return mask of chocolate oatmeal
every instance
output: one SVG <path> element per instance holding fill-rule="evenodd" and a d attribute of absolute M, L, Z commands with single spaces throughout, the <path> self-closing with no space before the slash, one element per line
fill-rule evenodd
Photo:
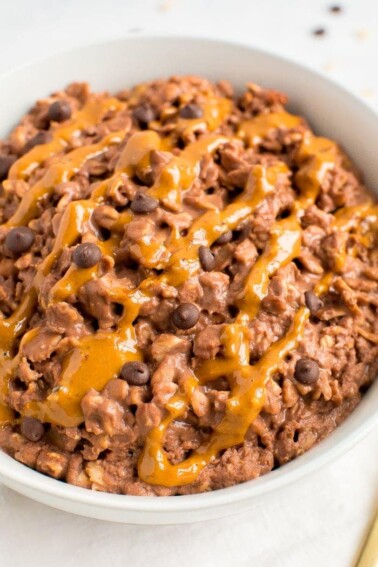
<path fill-rule="evenodd" d="M 378 372 L 378 250 L 376 238 L 378 210 L 354 166 L 336 143 L 314 134 L 304 118 L 287 112 L 285 95 L 250 83 L 240 97 L 225 80 L 215 84 L 191 75 L 142 84 L 113 96 L 91 92 L 88 85 L 76 83 L 36 103 L 0 146 L 0 343 L 3 360 L 0 367 L 0 445 L 10 456 L 44 474 L 86 488 L 114 493 L 140 495 L 177 495 L 215 490 L 261 476 L 299 456 L 332 432 L 354 409 Z"/>

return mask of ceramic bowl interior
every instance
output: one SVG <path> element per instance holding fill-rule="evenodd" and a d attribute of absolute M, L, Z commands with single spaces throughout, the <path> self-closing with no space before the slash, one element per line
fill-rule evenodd
<path fill-rule="evenodd" d="M 225 42 L 202 39 L 166 37 L 138 37 L 77 49 L 33 63 L 0 78 L 0 136 L 4 136 L 36 99 L 43 97 L 73 81 L 89 81 L 95 90 L 115 91 L 143 81 L 175 74 L 198 74 L 213 80 L 228 79 L 240 90 L 249 81 L 286 92 L 290 96 L 290 109 L 307 117 L 315 131 L 339 141 L 363 173 L 367 184 L 373 189 L 378 177 L 378 161 L 375 156 L 378 145 L 378 116 L 358 99 L 324 77 L 299 65 L 274 55 L 251 48 Z M 304 455 L 259 479 L 229 488 L 205 494 L 155 498 L 104 494 L 68 485 L 31 470 L 0 452 L 0 480 L 6 485 L 25 495 L 51 506 L 86 516 L 113 521 L 144 524 L 180 523 L 211 519 L 262 505 L 278 490 L 321 467 L 347 450 L 370 430 L 378 420 L 378 380 L 350 417 L 324 441 Z"/>

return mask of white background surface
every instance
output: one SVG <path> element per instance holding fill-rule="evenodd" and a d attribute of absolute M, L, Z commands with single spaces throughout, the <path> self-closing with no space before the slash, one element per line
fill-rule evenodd
<path fill-rule="evenodd" d="M 0 486 L 0 565 L 10 567 L 84 567 L 129 565 L 133 567 L 191 567 L 195 565 L 199 567 L 352 567 L 378 503 L 378 432 L 377 428 L 365 441 L 330 466 L 276 497 L 266 508 L 217 521 L 185 526 L 147 527 L 124 526 L 75 517 L 37 504 Z M 37 57 L 78 45 L 127 35 L 154 32 L 180 33 L 233 39 L 278 52 L 317 68 L 345 85 L 378 110 L 378 0 L 341 0 L 342 14 L 330 14 L 327 1 L 317 0 L 116 0 L 0 0 L 0 74 Z M 316 38 L 311 32 L 316 27 L 325 27 L 326 35 Z"/>

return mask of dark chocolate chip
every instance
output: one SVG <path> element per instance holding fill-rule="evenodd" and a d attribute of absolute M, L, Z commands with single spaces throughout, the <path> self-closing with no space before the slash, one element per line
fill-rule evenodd
<path fill-rule="evenodd" d="M 145 126 L 156 118 L 156 114 L 154 110 L 150 105 L 146 104 L 141 105 L 134 108 L 132 113 L 134 118 L 141 126 Z"/>
<path fill-rule="evenodd" d="M 135 197 L 131 203 L 130 208 L 134 213 L 141 214 L 146 214 L 154 211 L 158 207 L 159 201 L 143 193 L 138 192 Z"/>
<path fill-rule="evenodd" d="M 203 115 L 203 111 L 201 107 L 196 104 L 192 103 L 190 103 L 180 109 L 179 114 L 180 117 L 186 119 L 197 119 L 202 117 Z"/>
<path fill-rule="evenodd" d="M 100 260 L 102 255 L 100 248 L 96 244 L 92 243 L 83 243 L 76 247 L 73 253 L 72 257 L 74 262 L 78 267 L 83 268 L 88 268 L 92 267 L 97 264 Z"/>
<path fill-rule="evenodd" d="M 24 145 L 23 150 L 23 154 L 27 153 L 35 147 L 39 145 L 45 144 L 51 141 L 52 137 L 51 133 L 43 131 L 40 131 Z"/>
<path fill-rule="evenodd" d="M 11 167 L 16 160 L 17 159 L 13 156 L 4 156 L 0 157 L 0 181 L 2 181 L 7 178 L 8 174 L 9 171 Z"/>
<path fill-rule="evenodd" d="M 316 294 L 311 291 L 306 291 L 304 295 L 305 295 L 305 303 L 313 316 L 315 314 L 323 307 L 324 303 Z"/>
<path fill-rule="evenodd" d="M 229 243 L 232 240 L 233 236 L 232 231 L 227 231 L 218 238 L 214 243 L 216 245 L 221 245 Z"/>
<path fill-rule="evenodd" d="M 342 6 L 340 5 L 331 5 L 329 8 L 330 12 L 335 13 L 341 13 L 342 11 Z"/>
<path fill-rule="evenodd" d="M 9 231 L 5 239 L 5 244 L 8 249 L 12 252 L 19 254 L 23 253 L 30 249 L 33 244 L 35 240 L 35 236 L 33 231 L 27 227 L 15 227 Z"/>
<path fill-rule="evenodd" d="M 137 361 L 129 362 L 123 365 L 120 374 L 121 378 L 125 380 L 128 384 L 133 385 L 139 386 L 147 384 L 149 380 L 150 376 L 149 368 L 145 363 Z"/>
<path fill-rule="evenodd" d="M 48 110 L 47 117 L 49 121 L 60 122 L 58 123 L 68 120 L 72 114 L 72 110 L 71 106 L 67 101 L 63 100 L 58 100 L 51 104 Z"/>
<path fill-rule="evenodd" d="M 323 36 L 327 33 L 326 32 L 325 28 L 315 28 L 312 33 L 316 36 Z"/>
<path fill-rule="evenodd" d="M 187 330 L 191 328 L 198 322 L 200 313 L 196 305 L 189 303 L 183 303 L 174 310 L 172 317 L 172 321 L 175 326 L 179 329 Z"/>
<path fill-rule="evenodd" d="M 35 442 L 41 440 L 43 436 L 45 431 L 44 426 L 40 421 L 34 418 L 28 417 L 23 417 L 20 428 L 23 436 L 30 441 Z"/>
<path fill-rule="evenodd" d="M 310 359 L 306 358 L 302 358 L 297 361 L 295 368 L 294 376 L 296 380 L 302 384 L 307 385 L 312 385 L 318 380 L 319 376 L 319 368 L 316 362 Z"/>
<path fill-rule="evenodd" d="M 204 246 L 200 246 L 199 249 L 199 257 L 200 263 L 204 271 L 210 271 L 214 269 L 215 265 L 215 259 L 212 253 L 208 247 Z"/>

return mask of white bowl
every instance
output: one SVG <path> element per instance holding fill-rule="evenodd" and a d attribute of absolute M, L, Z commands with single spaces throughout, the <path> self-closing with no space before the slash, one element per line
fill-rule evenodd
<path fill-rule="evenodd" d="M 37 62 L 15 71 L 0 79 L 0 136 L 4 136 L 34 101 L 74 80 L 89 81 L 93 88 L 114 91 L 145 80 L 177 74 L 199 74 L 214 80 L 228 78 L 239 90 L 249 81 L 282 90 L 289 95 L 291 108 L 309 118 L 316 131 L 338 140 L 344 147 L 364 174 L 368 185 L 373 188 L 378 175 L 376 152 L 378 145 L 378 116 L 355 97 L 324 77 L 306 68 L 272 54 L 236 44 L 204 39 L 161 37 L 141 37 L 127 39 L 78 49 Z M 324 441 L 303 456 L 259 479 L 226 489 L 198 495 L 155 498 L 106 494 L 83 489 L 60 482 L 27 468 L 0 451 L 0 480 L 9 487 L 40 502 L 67 511 L 86 516 L 113 521 L 140 524 L 158 524 L 181 523 L 212 519 L 261 505 L 278 490 L 323 466 L 349 449 L 365 435 L 378 420 L 378 380 L 351 416 Z"/>

